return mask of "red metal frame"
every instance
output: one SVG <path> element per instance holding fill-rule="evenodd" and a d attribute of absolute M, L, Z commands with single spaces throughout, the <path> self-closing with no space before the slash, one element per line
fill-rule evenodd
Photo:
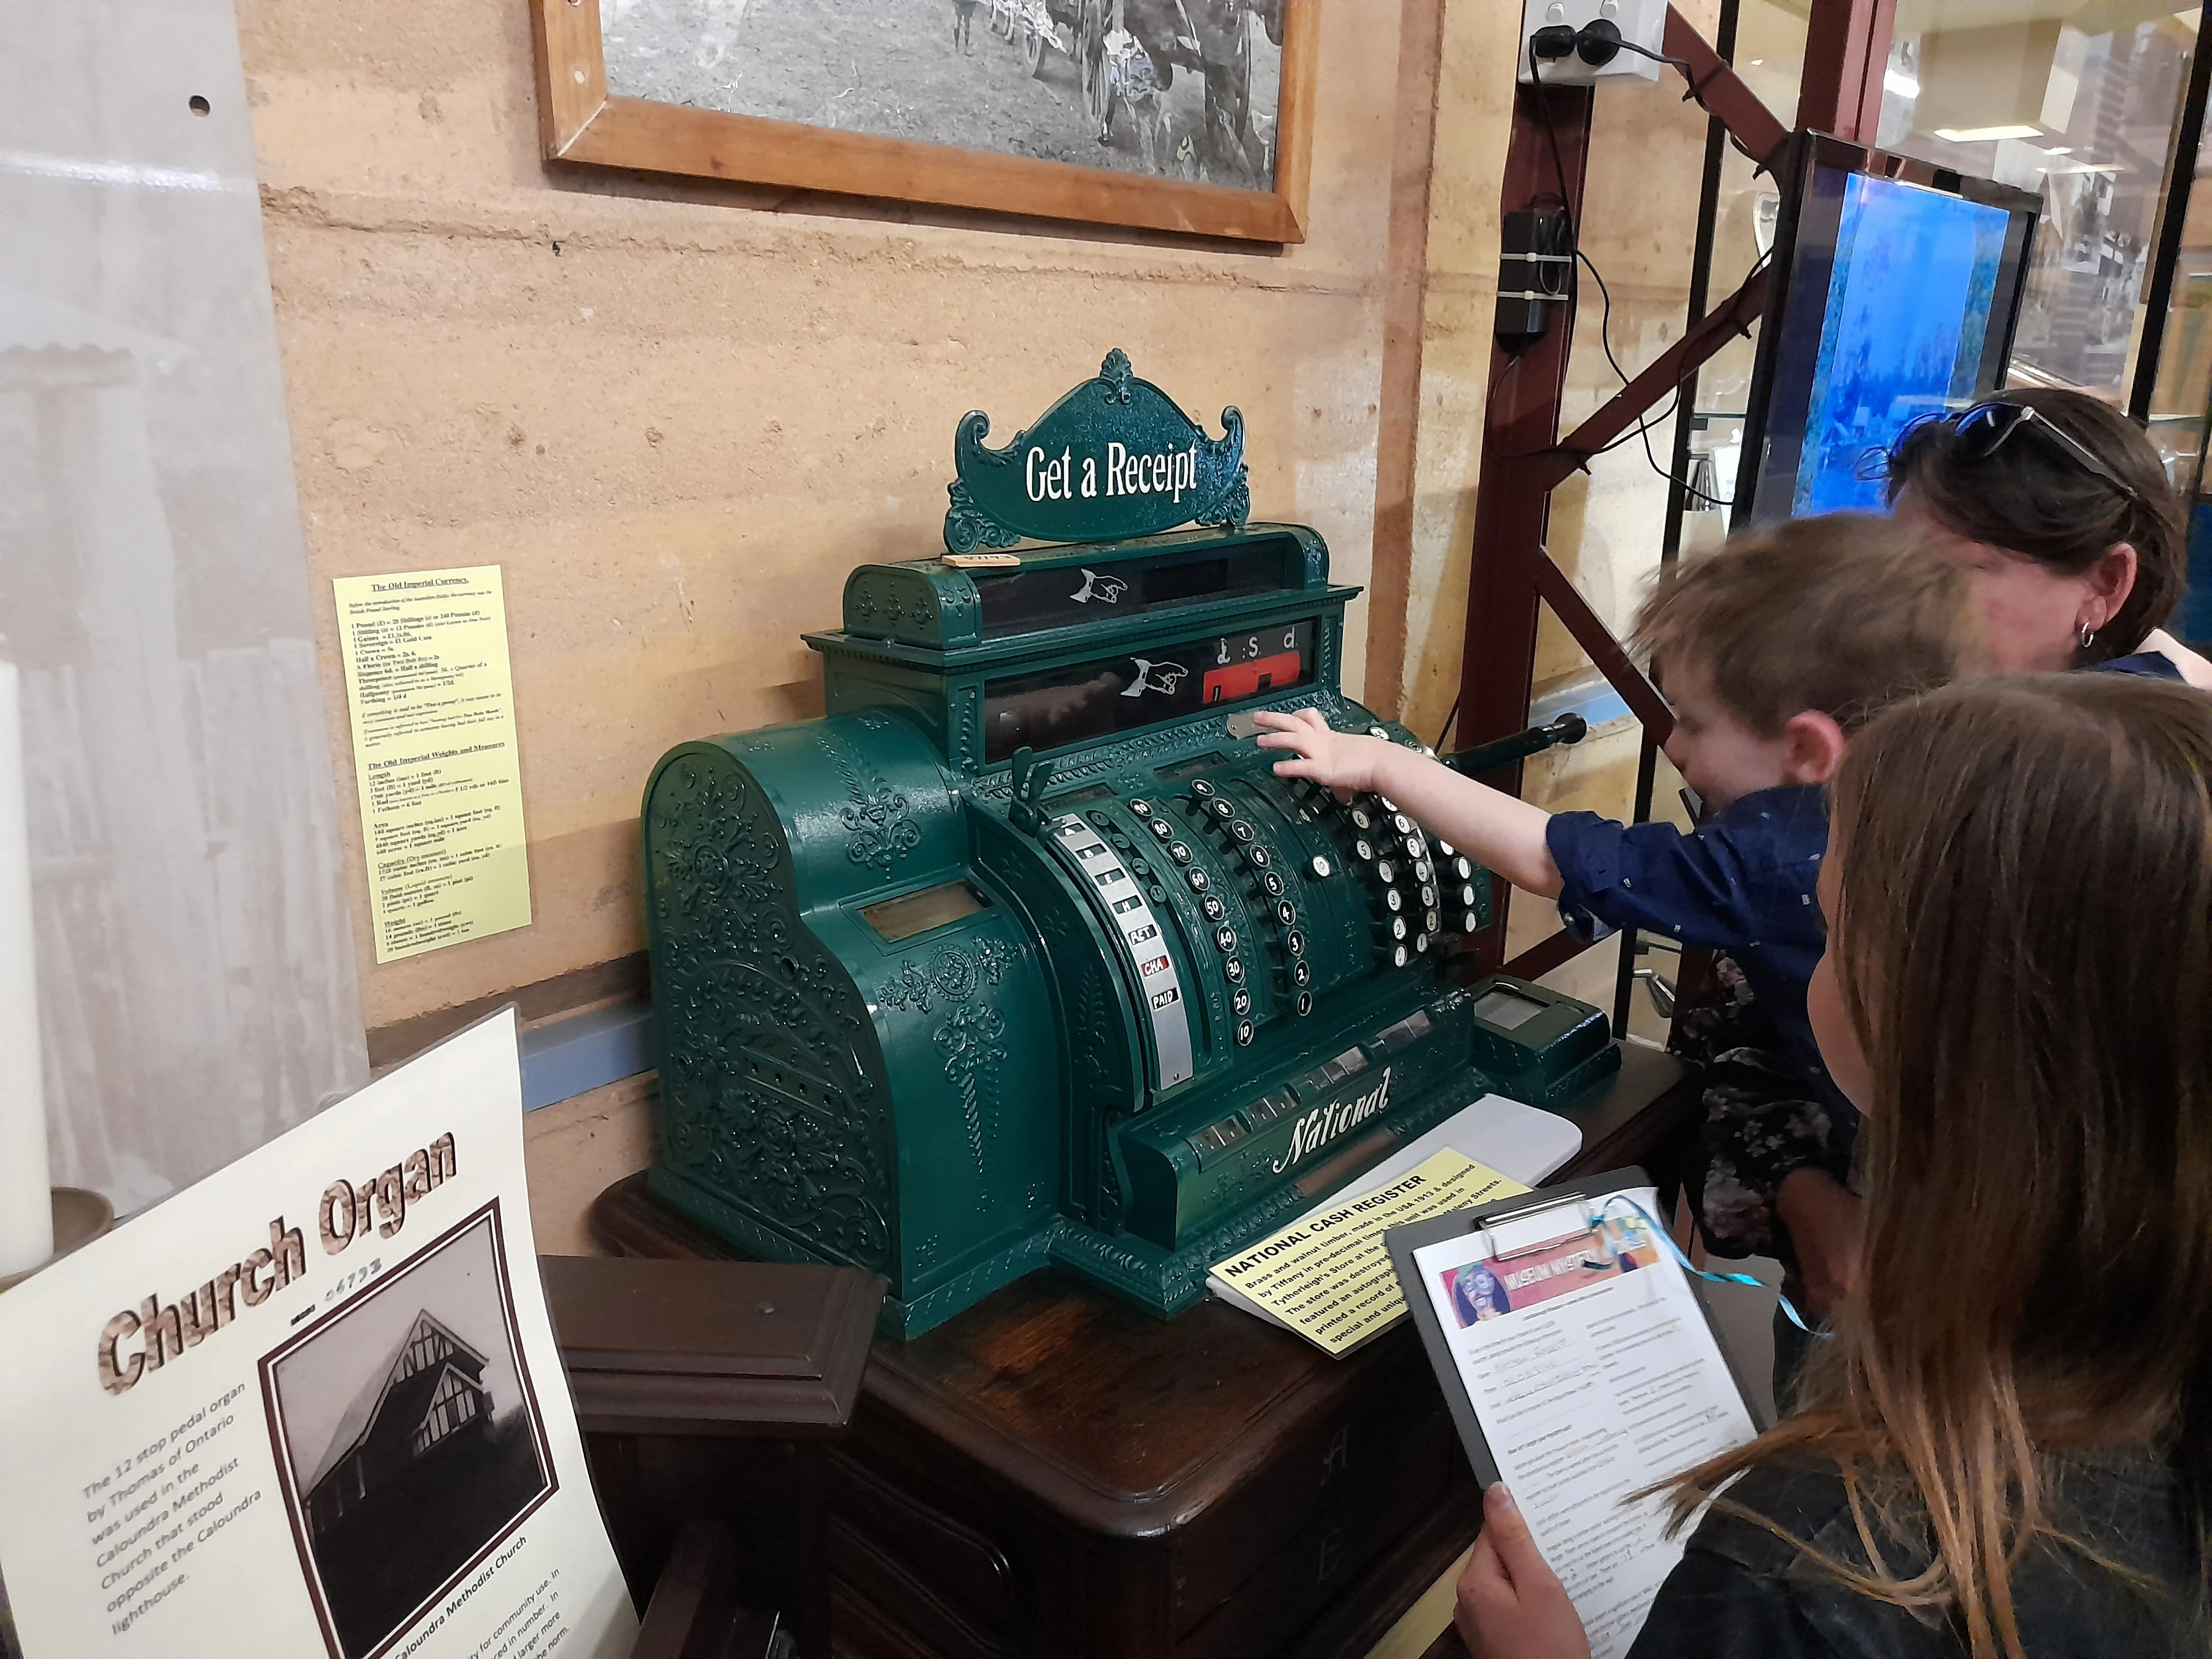
<path fill-rule="evenodd" d="M 1494 344 L 1474 524 L 1458 720 L 1451 747 L 1471 747 L 1509 736 L 1525 726 L 1538 619 L 1537 585 L 1552 484 L 1528 487 L 1525 465 L 1553 450 L 1574 319 L 1571 300 L 1547 333 L 1516 358 Z M 1570 218 L 1579 223 L 1592 107 L 1589 89 L 1519 88 L 1502 194 L 1502 210 L 1509 213 L 1557 198 L 1564 184 Z M 1518 793 L 1518 763 L 1498 774 L 1494 781 Z"/>
<path fill-rule="evenodd" d="M 1556 435 L 1574 319 L 1571 298 L 1546 335 L 1516 358 L 1494 346 L 1474 526 L 1455 746 L 1466 747 L 1509 736 L 1527 725 L 1540 605 L 1549 605 L 1644 725 L 1648 743 L 1664 742 L 1673 720 L 1663 700 L 1544 549 L 1551 492 L 1607 445 L 1626 434 L 1682 380 L 1764 313 L 1768 283 L 1760 271 L 1686 332 L 1686 336 L 1564 440 Z M 1799 119 L 1850 136 L 1877 120 L 1894 0 L 1814 0 Z M 1559 199 L 1564 185 L 1571 218 L 1579 224 L 1590 133 L 1591 94 L 1584 88 L 1519 87 L 1501 197 L 1504 213 Z M 1689 93 L 1755 159 L 1770 160 L 1790 135 L 1680 13 L 1668 7 L 1662 50 L 1680 63 Z M 1584 945 L 1561 932 L 1503 966 L 1532 978 L 1574 957 Z M 1507 904 L 1500 899 L 1493 925 L 1473 940 L 1472 967 L 1493 970 L 1503 960 Z M 1517 762 L 1490 780 L 1518 794 L 1522 771 Z"/>
<path fill-rule="evenodd" d="M 1790 133 L 1684 15 L 1670 3 L 1662 35 L 1662 52 L 1688 66 L 1689 96 L 1693 98 L 1740 143 L 1747 153 L 1763 161 L 1771 157 Z M 1837 0 L 1813 0 L 1815 13 L 1835 3 Z M 1850 3 L 1866 3 L 1868 0 L 1846 0 Z"/>
<path fill-rule="evenodd" d="M 1814 4 L 1809 15 L 1797 118 L 1799 129 L 1829 132 L 1870 146 L 1876 142 L 1886 69 L 1893 32 L 1894 0 L 1828 0 Z"/>

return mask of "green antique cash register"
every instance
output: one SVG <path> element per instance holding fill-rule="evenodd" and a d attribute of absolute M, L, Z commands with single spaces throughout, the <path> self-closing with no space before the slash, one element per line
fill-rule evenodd
<path fill-rule="evenodd" d="M 1518 980 L 1461 986 L 1442 969 L 1446 943 L 1489 923 L 1491 876 L 1375 796 L 1350 801 L 1276 775 L 1252 738 L 1254 710 L 1317 706 L 1334 726 L 1419 744 L 1340 692 L 1345 606 L 1360 590 L 1331 584 L 1322 538 L 1300 525 L 1248 523 L 1239 416 L 1212 440 L 1118 354 L 1004 450 L 986 448 L 987 416 L 962 422 L 945 556 L 858 568 L 845 584 L 842 629 L 807 637 L 823 659 L 826 718 L 683 744 L 661 759 L 645 791 L 642 836 L 661 1067 L 653 1191 L 750 1255 L 860 1265 L 889 1277 L 886 1329 L 915 1335 L 1049 1260 L 1168 1315 L 1200 1298 L 1207 1267 L 1488 1090 L 1540 1106 L 1573 1099 L 1619 1064 L 1598 1011 Z M 1057 544 L 990 555 L 1026 536 Z"/>

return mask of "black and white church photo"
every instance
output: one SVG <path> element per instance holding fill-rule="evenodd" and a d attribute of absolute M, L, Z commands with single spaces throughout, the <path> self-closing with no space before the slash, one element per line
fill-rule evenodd
<path fill-rule="evenodd" d="M 511 1298 L 501 1269 L 495 1204 L 399 1269 L 372 1280 L 365 1291 L 262 1364 L 285 1462 L 286 1495 L 335 1659 L 374 1659 L 553 1491 L 542 1426 L 514 1332 Z"/>

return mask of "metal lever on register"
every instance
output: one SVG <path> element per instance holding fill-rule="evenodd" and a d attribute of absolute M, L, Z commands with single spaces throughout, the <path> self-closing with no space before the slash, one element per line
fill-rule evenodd
<path fill-rule="evenodd" d="M 1588 733 L 1587 721 L 1578 714 L 1568 713 L 1544 726 L 1532 727 L 1507 738 L 1439 757 L 1445 765 L 1468 776 L 1476 776 L 1528 757 L 1555 746 L 1577 744 Z"/>
<path fill-rule="evenodd" d="M 1017 830 L 1033 835 L 1038 833 L 1043 820 L 1038 804 L 1054 769 L 1053 760 L 1036 758 L 1031 749 L 1024 745 L 1012 757 L 1011 769 L 1013 799 L 1009 809 L 1009 820 Z"/>

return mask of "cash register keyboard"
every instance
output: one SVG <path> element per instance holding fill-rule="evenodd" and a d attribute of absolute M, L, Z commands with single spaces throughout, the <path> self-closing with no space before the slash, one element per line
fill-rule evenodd
<path fill-rule="evenodd" d="M 1133 980 L 1143 990 L 1156 1050 L 1155 1091 L 1170 1091 L 1204 1069 L 1206 1060 L 1250 1047 L 1272 1023 L 1308 1018 L 1333 989 L 1382 969 L 1411 969 L 1441 948 L 1447 935 L 1474 933 L 1488 918 L 1474 866 L 1381 798 L 1370 794 L 1344 803 L 1317 785 L 1276 778 L 1267 761 L 1255 772 L 1218 755 L 1202 773 L 1182 765 L 1168 790 L 1126 797 L 1095 787 L 1079 792 L 1087 805 L 1051 817 L 1049 839 L 1122 945 Z M 1187 983 L 1164 932 L 1170 927 L 1197 983 Z"/>

